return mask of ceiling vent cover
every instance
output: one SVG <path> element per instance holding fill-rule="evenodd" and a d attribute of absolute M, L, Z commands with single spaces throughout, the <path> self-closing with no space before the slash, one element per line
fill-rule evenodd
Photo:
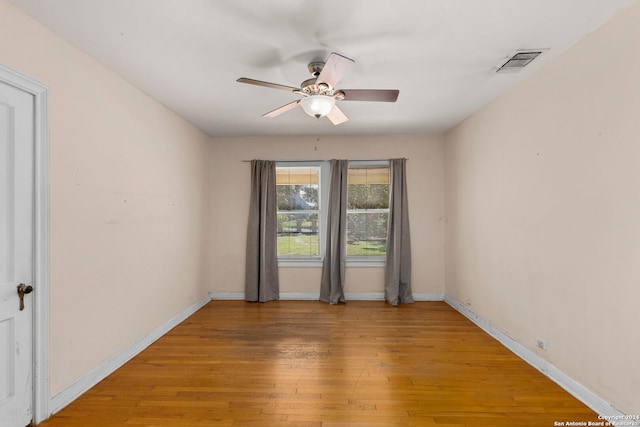
<path fill-rule="evenodd" d="M 536 50 L 518 51 L 511 56 L 508 60 L 496 69 L 496 72 L 515 72 L 519 71 L 526 66 L 541 54 L 544 51 L 541 49 Z"/>

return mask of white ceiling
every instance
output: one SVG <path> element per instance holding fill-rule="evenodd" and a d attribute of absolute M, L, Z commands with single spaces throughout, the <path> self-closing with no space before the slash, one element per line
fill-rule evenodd
<path fill-rule="evenodd" d="M 11 2 L 79 48 L 101 61 L 144 91 L 212 136 L 428 133 L 439 133 L 450 129 L 606 21 L 633 0 L 355 0 L 294 1 L 289 0 L 10 0 Z M 351 120 L 335 128 L 327 119 L 315 120 L 298 108 L 276 118 L 262 118 L 262 114 L 296 99 L 297 95 L 278 90 L 237 83 L 237 77 L 247 77 L 297 87 L 310 76 L 306 65 L 313 60 L 324 60 L 332 50 L 357 61 L 337 88 L 358 89 L 400 89 L 397 103 L 339 102 L 340 107 Z M 495 68 L 517 49 L 546 48 L 550 49 L 519 73 L 495 73 Z"/>

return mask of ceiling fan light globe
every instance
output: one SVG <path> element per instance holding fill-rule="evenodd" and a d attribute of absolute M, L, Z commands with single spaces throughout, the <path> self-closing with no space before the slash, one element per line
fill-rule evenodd
<path fill-rule="evenodd" d="M 309 116 L 318 118 L 326 116 L 333 108 L 335 104 L 335 100 L 333 97 L 322 95 L 312 95 L 302 99 L 300 102 L 302 108 Z"/>

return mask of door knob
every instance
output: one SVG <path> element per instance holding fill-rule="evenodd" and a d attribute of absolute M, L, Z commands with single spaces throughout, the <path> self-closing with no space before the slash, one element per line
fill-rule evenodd
<path fill-rule="evenodd" d="M 19 284 L 17 287 L 17 292 L 19 296 L 20 301 L 20 305 L 19 307 L 20 311 L 24 310 L 24 295 L 27 294 L 31 293 L 33 291 L 33 287 L 31 285 Z"/>

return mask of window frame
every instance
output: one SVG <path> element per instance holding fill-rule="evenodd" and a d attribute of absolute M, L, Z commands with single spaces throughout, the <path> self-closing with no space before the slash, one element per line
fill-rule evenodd
<path fill-rule="evenodd" d="M 346 256 L 346 267 L 384 267 L 386 264 L 386 252 L 385 255 L 356 255 Z M 388 168 L 390 174 L 390 160 L 356 160 L 354 161 L 349 161 L 349 168 L 353 167 L 372 166 L 384 166 Z M 389 195 L 391 190 L 391 182 L 389 182 Z M 389 212 L 389 207 L 385 210 Z M 350 209 L 346 211 L 349 213 Z M 354 210 L 350 211 L 354 213 Z"/>
<path fill-rule="evenodd" d="M 319 167 L 319 199 L 318 203 L 319 207 L 318 211 L 319 221 L 318 227 L 319 231 L 318 235 L 319 243 L 319 256 L 286 255 L 282 256 L 278 254 L 278 267 L 322 267 L 326 248 L 326 226 L 328 211 L 328 206 L 324 205 L 328 202 L 329 183 L 330 175 L 330 162 L 325 160 L 301 160 L 297 161 L 276 161 L 276 168 L 281 167 Z M 359 255 L 359 256 L 346 256 L 346 267 L 386 267 L 386 256 L 373 256 Z M 348 167 L 373 166 L 386 166 L 390 169 L 390 160 L 349 160 Z"/>
<path fill-rule="evenodd" d="M 319 256 L 289 255 L 282 255 L 278 254 L 278 267 L 321 267 L 324 259 L 326 234 L 326 224 L 328 208 L 324 205 L 328 200 L 329 172 L 330 163 L 322 160 L 311 160 L 307 161 L 276 161 L 276 172 L 278 167 L 319 167 L 319 172 L 318 219 Z"/>

